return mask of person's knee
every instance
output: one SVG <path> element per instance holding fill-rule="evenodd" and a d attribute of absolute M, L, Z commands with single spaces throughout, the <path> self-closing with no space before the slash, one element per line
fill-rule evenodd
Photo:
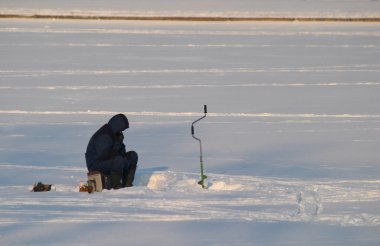
<path fill-rule="evenodd" d="M 130 161 L 131 165 L 136 166 L 138 162 L 138 156 L 137 152 L 134 151 L 130 151 L 126 153 L 126 158 Z"/>

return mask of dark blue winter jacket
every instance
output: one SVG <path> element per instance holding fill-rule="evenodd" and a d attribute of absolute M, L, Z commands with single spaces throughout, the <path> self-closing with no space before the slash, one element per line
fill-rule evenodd
<path fill-rule="evenodd" d="M 85 156 L 88 170 L 93 171 L 91 167 L 101 162 L 107 161 L 112 159 L 119 155 L 123 156 L 126 152 L 125 150 L 125 146 L 123 142 L 124 137 L 122 131 L 126 130 L 129 126 L 128 118 L 123 114 L 119 114 L 112 117 L 107 124 L 103 125 L 91 138 L 88 144 Z"/>

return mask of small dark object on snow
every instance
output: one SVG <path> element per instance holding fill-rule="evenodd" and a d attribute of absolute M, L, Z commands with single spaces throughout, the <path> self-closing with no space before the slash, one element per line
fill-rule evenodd
<path fill-rule="evenodd" d="M 53 185 L 49 184 L 43 184 L 42 182 L 38 182 L 40 183 L 34 184 L 33 189 L 32 191 L 35 192 L 42 192 L 49 191 L 51 190 L 51 186 Z"/>
<path fill-rule="evenodd" d="M 84 192 L 93 193 L 94 191 L 95 183 L 94 185 L 94 180 L 88 180 L 86 184 L 81 183 L 79 187 L 79 192 Z"/>

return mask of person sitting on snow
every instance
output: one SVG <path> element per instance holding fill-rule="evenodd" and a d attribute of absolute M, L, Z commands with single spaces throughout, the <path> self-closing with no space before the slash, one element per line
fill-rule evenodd
<path fill-rule="evenodd" d="M 129 128 L 129 123 L 127 117 L 123 114 L 117 114 L 110 119 L 108 123 L 104 125 L 94 133 L 89 141 L 85 155 L 88 172 L 99 171 L 105 179 L 105 189 L 116 189 L 133 186 L 133 182 L 135 174 L 137 168 L 138 156 L 135 151 L 130 151 L 126 152 L 125 146 L 123 142 L 124 138 L 123 131 Z"/>

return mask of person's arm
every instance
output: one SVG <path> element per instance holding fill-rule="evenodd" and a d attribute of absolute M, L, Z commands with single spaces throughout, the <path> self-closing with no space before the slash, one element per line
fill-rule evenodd
<path fill-rule="evenodd" d="M 95 148 L 98 154 L 99 159 L 104 160 L 109 159 L 112 155 L 112 139 L 107 135 L 101 135 L 96 139 Z"/>

